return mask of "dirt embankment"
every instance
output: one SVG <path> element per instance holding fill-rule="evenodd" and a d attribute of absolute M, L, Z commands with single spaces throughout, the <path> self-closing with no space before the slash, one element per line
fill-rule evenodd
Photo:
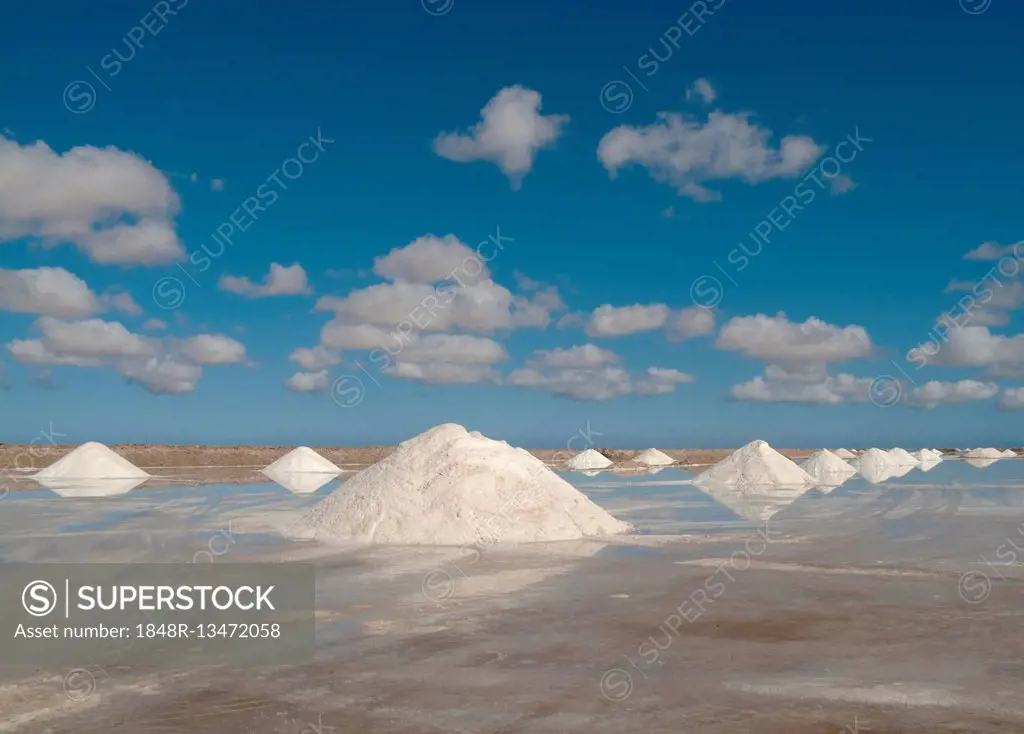
<path fill-rule="evenodd" d="M 294 446 L 174 446 L 143 444 L 116 444 L 109 447 L 137 466 L 145 469 L 178 468 L 263 468 L 291 450 Z M 71 446 L 0 444 L 0 469 L 40 469 L 56 461 L 75 448 Z M 333 447 L 315 448 L 321 455 L 338 465 L 369 465 L 381 460 L 394 450 L 394 446 L 364 446 L 360 447 Z M 735 449 L 661 449 L 668 455 L 682 463 L 711 464 L 728 456 Z M 528 449 L 540 459 L 547 461 L 565 460 L 573 453 L 562 449 Z M 629 462 L 640 450 L 597 449 L 617 463 Z M 813 450 L 795 449 L 781 449 L 781 453 L 791 458 L 799 458 L 809 455 Z"/>

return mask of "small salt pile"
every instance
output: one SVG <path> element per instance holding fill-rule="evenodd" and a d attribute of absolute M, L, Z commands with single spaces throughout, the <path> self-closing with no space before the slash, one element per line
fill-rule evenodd
<path fill-rule="evenodd" d="M 816 479 L 816 486 L 836 487 L 842 484 L 855 474 L 857 470 L 844 461 L 836 454 L 826 449 L 822 449 L 814 454 L 800 465 L 803 470 Z"/>
<path fill-rule="evenodd" d="M 843 460 L 848 460 L 853 459 L 857 456 L 853 452 L 848 450 L 844 448 L 840 448 L 833 452 L 834 455 Z"/>
<path fill-rule="evenodd" d="M 342 473 L 341 469 L 309 447 L 300 446 L 281 457 L 262 470 L 262 473 L 273 481 L 298 494 L 313 493 Z"/>
<path fill-rule="evenodd" d="M 892 449 L 887 452 L 891 458 L 895 466 L 914 466 L 919 463 L 919 459 L 914 456 L 905 450 L 897 447 Z"/>
<path fill-rule="evenodd" d="M 101 443 L 95 442 L 86 442 L 50 466 L 37 472 L 33 477 L 37 480 L 74 480 L 85 479 L 94 480 L 117 479 L 147 479 L 150 475 L 137 467 Z"/>
<path fill-rule="evenodd" d="M 1010 458 L 1017 458 L 1017 454 L 1011 449 L 1007 449 L 1002 452 L 1003 457 Z"/>
<path fill-rule="evenodd" d="M 33 475 L 36 482 L 62 496 L 79 498 L 113 496 L 124 494 L 144 483 L 151 476 L 132 464 L 103 444 L 95 442 L 88 442 L 78 447 L 58 461 Z"/>
<path fill-rule="evenodd" d="M 764 440 L 755 440 L 739 449 L 695 478 L 695 482 L 730 484 L 735 485 L 786 485 L 790 486 L 813 485 L 815 480 L 796 464 L 772 448 Z"/>
<path fill-rule="evenodd" d="M 879 483 L 897 475 L 897 466 L 888 452 L 875 448 L 870 448 L 862 453 L 856 461 L 855 467 L 866 480 L 872 483 Z"/>
<path fill-rule="evenodd" d="M 963 453 L 964 458 L 980 459 L 996 459 L 1003 458 L 1002 452 L 994 448 L 976 448 Z"/>
<path fill-rule="evenodd" d="M 650 466 L 666 466 L 675 463 L 671 457 L 655 448 L 650 448 L 633 458 L 634 462 Z"/>
<path fill-rule="evenodd" d="M 294 535 L 331 541 L 409 545 L 459 545 L 489 543 L 518 543 L 582 539 L 630 532 L 631 526 L 611 516 L 527 451 L 490 439 L 455 424 L 443 424 L 404 442 L 388 457 L 359 473 L 313 507 L 289 531 Z"/>
<path fill-rule="evenodd" d="M 576 470 L 589 470 L 606 468 L 614 464 L 608 458 L 593 449 L 588 449 L 575 456 L 567 462 L 568 468 Z"/>

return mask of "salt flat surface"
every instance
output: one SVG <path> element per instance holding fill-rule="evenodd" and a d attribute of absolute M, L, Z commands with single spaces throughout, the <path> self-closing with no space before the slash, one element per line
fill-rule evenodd
<path fill-rule="evenodd" d="M 373 547 L 346 549 L 269 535 L 278 518 L 302 513 L 334 488 L 299 496 L 275 484 L 141 486 L 116 497 L 64 497 L 45 489 L 11 491 L 0 502 L 0 561 L 190 561 L 197 552 L 216 548 L 216 561 L 307 561 L 317 564 L 318 658 L 309 664 L 232 670 L 155 673 L 125 668 L 98 675 L 86 700 L 71 702 L 65 690 L 66 669 L 0 674 L 3 732 L 136 734 L 140 731 L 187 731 L 202 734 L 299 734 L 316 732 L 619 732 L 634 729 L 640 715 L 646 731 L 750 732 L 839 733 L 856 722 L 862 732 L 1008 732 L 1023 727 L 1024 667 L 1017 653 L 1019 609 L 1024 600 L 1024 567 L 1005 563 L 1008 539 L 1024 548 L 1024 463 L 1009 460 L 981 469 L 953 460 L 873 484 L 859 476 L 832 490 L 761 487 L 752 496 L 783 505 L 767 519 L 743 517 L 726 500 L 690 483 L 692 476 L 671 467 L 657 476 L 561 474 L 613 516 L 636 524 L 639 535 L 512 547 Z M 681 606 L 693 621 L 675 621 L 668 615 Z M 701 612 L 689 600 L 698 589 L 706 595 Z"/>

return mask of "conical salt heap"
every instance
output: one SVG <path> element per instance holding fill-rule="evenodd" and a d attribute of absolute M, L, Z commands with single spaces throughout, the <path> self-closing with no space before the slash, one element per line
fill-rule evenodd
<path fill-rule="evenodd" d="M 857 456 L 853 452 L 844 448 L 840 448 L 833 452 L 839 459 L 846 460 L 854 459 Z"/>
<path fill-rule="evenodd" d="M 815 479 L 793 462 L 772 448 L 764 440 L 756 440 L 739 449 L 695 478 L 695 482 L 741 485 L 784 485 L 788 486 L 811 485 L 815 484 Z"/>
<path fill-rule="evenodd" d="M 262 473 L 273 481 L 298 494 L 313 493 L 341 474 L 342 470 L 334 464 L 309 447 L 301 446 L 289 452 L 262 470 Z"/>
<path fill-rule="evenodd" d="M 63 497 L 74 498 L 89 498 L 122 495 L 146 482 L 151 477 L 148 473 L 138 468 L 103 444 L 95 442 L 88 442 L 76 448 L 61 459 L 33 475 L 35 481 Z"/>
<path fill-rule="evenodd" d="M 887 452 L 891 458 L 893 463 L 897 466 L 903 467 L 908 466 L 913 466 L 919 463 L 919 459 L 902 448 L 897 447 L 892 449 Z"/>
<path fill-rule="evenodd" d="M 816 479 L 816 486 L 837 487 L 856 474 L 857 470 L 834 453 L 823 449 L 812 455 L 800 465 L 803 470 Z"/>
<path fill-rule="evenodd" d="M 576 470 L 601 469 L 611 466 L 614 463 L 602 454 L 593 449 L 588 449 L 575 456 L 567 462 L 567 467 Z"/>
<path fill-rule="evenodd" d="M 443 424 L 400 444 L 391 455 L 354 476 L 308 511 L 291 530 L 292 534 L 329 541 L 415 545 L 451 545 L 553 541 L 607 536 L 631 531 L 631 526 L 614 518 L 528 452 L 488 438 L 455 424 Z"/>
<path fill-rule="evenodd" d="M 94 480 L 117 479 L 147 479 L 150 475 L 122 457 L 101 443 L 95 442 L 88 442 L 81 445 L 53 464 L 41 470 L 34 475 L 35 480 Z"/>
<path fill-rule="evenodd" d="M 650 448 L 633 458 L 634 462 L 650 466 L 667 466 L 676 463 L 671 457 L 655 448 Z"/>
<path fill-rule="evenodd" d="M 993 448 L 976 448 L 963 453 L 964 458 L 980 459 L 996 459 L 1003 458 L 1002 452 Z"/>

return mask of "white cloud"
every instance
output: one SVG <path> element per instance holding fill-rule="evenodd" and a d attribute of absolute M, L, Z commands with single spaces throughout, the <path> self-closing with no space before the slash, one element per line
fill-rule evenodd
<path fill-rule="evenodd" d="M 646 372 L 645 377 L 637 382 L 634 387 L 634 393 L 641 395 L 660 395 L 675 392 L 678 385 L 688 383 L 694 380 L 693 376 L 674 369 L 651 367 Z"/>
<path fill-rule="evenodd" d="M 491 366 L 483 364 L 468 364 L 439 362 L 427 364 L 411 362 L 399 362 L 382 370 L 392 377 L 415 380 L 436 385 L 468 384 L 482 382 L 500 382 L 500 376 Z"/>
<path fill-rule="evenodd" d="M 606 304 L 599 307 L 593 312 L 586 327 L 586 333 L 592 337 L 615 337 L 654 330 L 663 327 L 671 310 L 664 304 L 638 305 L 616 307 Z"/>
<path fill-rule="evenodd" d="M 289 359 L 297 364 L 305 370 L 309 372 L 315 372 L 340 363 L 341 359 L 340 355 L 322 345 L 318 345 L 312 348 L 298 348 L 289 355 Z"/>
<path fill-rule="evenodd" d="M 830 405 L 845 403 L 864 403 L 870 401 L 873 378 L 859 378 L 843 372 L 834 376 L 828 375 L 824 364 L 812 365 L 802 365 L 794 371 L 778 365 L 768 365 L 764 374 L 749 381 L 732 386 L 729 394 L 734 400 L 755 402 Z"/>
<path fill-rule="evenodd" d="M 514 370 L 506 377 L 507 384 L 521 387 L 546 390 L 555 395 L 581 401 L 602 401 L 630 394 L 633 388 L 629 374 L 622 367 L 606 366 L 587 369 L 563 369 L 552 372 L 546 372 L 534 365 Z"/>
<path fill-rule="evenodd" d="M 1012 374 L 1024 369 L 1024 333 L 1012 336 L 993 335 L 987 327 L 973 326 L 966 326 L 959 328 L 951 328 L 947 334 L 945 343 L 937 344 L 937 350 L 930 346 L 926 348 L 914 348 L 908 352 L 907 359 L 915 363 L 935 365 L 966 367 L 989 367 L 991 375 Z"/>
<path fill-rule="evenodd" d="M 1024 410 L 1024 388 L 1017 387 L 1005 388 L 999 398 L 997 404 L 1000 409 L 1005 410 Z"/>
<path fill-rule="evenodd" d="M 453 274 L 463 283 L 490 280 L 490 271 L 476 252 L 451 233 L 440 238 L 432 234 L 427 234 L 416 239 L 407 245 L 393 249 L 386 255 L 375 258 L 374 273 L 389 280 L 399 280 L 411 283 L 432 284 L 453 278 Z"/>
<path fill-rule="evenodd" d="M 546 367 L 561 368 L 588 368 L 619 362 L 619 357 L 613 352 L 587 343 L 567 348 L 558 348 L 551 350 L 539 350 L 534 353 L 534 358 L 536 362 Z"/>
<path fill-rule="evenodd" d="M 693 377 L 677 370 L 651 367 L 645 372 L 640 380 L 635 382 L 627 371 L 618 365 L 619 357 L 615 353 L 588 343 L 571 347 L 537 351 L 524 367 L 513 370 L 504 381 L 509 385 L 548 391 L 555 395 L 581 401 L 601 401 L 627 395 L 655 395 L 673 392 L 679 384 L 692 381 Z"/>
<path fill-rule="evenodd" d="M 155 318 L 148 318 L 142 325 L 142 329 L 152 331 L 166 330 L 167 326 L 166 322 Z"/>
<path fill-rule="evenodd" d="M 298 262 L 288 267 L 275 262 L 270 265 L 268 274 L 263 277 L 262 283 L 257 284 L 246 277 L 240 277 L 226 274 L 222 276 L 219 282 L 219 289 L 250 298 L 259 298 L 275 296 L 296 295 L 306 295 L 312 293 L 305 270 Z"/>
<path fill-rule="evenodd" d="M 962 380 L 955 382 L 930 381 L 910 391 L 907 397 L 908 405 L 919 407 L 932 408 L 942 404 L 962 403 L 981 400 L 987 400 L 997 396 L 1000 387 L 993 383 L 986 383 L 973 380 Z"/>
<path fill-rule="evenodd" d="M 110 297 L 110 302 L 115 309 L 123 313 L 130 315 L 137 316 L 142 314 L 143 310 L 134 300 L 130 293 L 125 292 L 121 292 Z"/>
<path fill-rule="evenodd" d="M 507 352 L 501 344 L 491 339 L 462 334 L 431 334 L 413 340 L 405 345 L 394 357 L 398 362 L 425 363 L 480 364 L 490 364 L 507 359 Z"/>
<path fill-rule="evenodd" d="M 176 394 L 193 391 L 206 365 L 224 365 L 242 361 L 245 357 L 245 347 L 231 338 L 218 335 L 201 334 L 181 340 L 161 340 L 132 333 L 120 323 L 95 319 L 76 321 L 64 321 L 42 316 L 35 325 L 41 336 L 35 339 L 15 340 L 6 345 L 8 352 L 20 362 L 33 365 L 70 366 L 114 369 L 130 381 L 139 384 L 154 393 Z"/>
<path fill-rule="evenodd" d="M 1011 245 L 1002 246 L 993 241 L 989 241 L 982 244 L 965 254 L 963 259 L 970 261 L 997 261 L 1003 257 L 1011 255 L 1017 256 L 1019 260 L 1024 260 L 1024 240 Z"/>
<path fill-rule="evenodd" d="M 395 339 L 385 330 L 369 324 L 349 324 L 336 320 L 331 320 L 322 327 L 320 340 L 322 345 L 329 349 L 344 349 L 369 350 L 381 348 L 386 344 L 391 344 Z"/>
<path fill-rule="evenodd" d="M 718 200 L 722 195 L 705 187 L 704 182 L 732 179 L 754 184 L 778 178 L 796 177 L 808 168 L 825 149 L 808 136 L 792 135 L 783 137 L 777 149 L 770 144 L 771 131 L 752 123 L 748 113 L 732 114 L 714 110 L 705 123 L 676 113 L 660 113 L 656 123 L 642 127 L 622 125 L 604 135 L 598 146 L 598 157 L 613 179 L 623 167 L 635 164 L 644 167 L 652 177 L 675 187 L 680 194 L 702 202 Z"/>
<path fill-rule="evenodd" d="M 0 241 L 32 237 L 48 247 L 71 242 L 82 250 L 95 262 L 128 265 L 151 265 L 164 264 L 184 258 L 185 252 L 174 231 L 172 221 L 180 207 L 180 202 L 165 175 L 140 156 L 114 148 L 76 147 L 62 154 L 57 153 L 42 141 L 24 146 L 5 138 L 0 138 Z M 133 224 L 124 224 L 125 217 L 132 218 Z"/>
<path fill-rule="evenodd" d="M 711 334 L 715 327 L 715 312 L 711 309 L 696 307 L 692 307 L 672 312 L 666 324 L 666 336 L 671 341 L 681 341 L 687 339 Z"/>
<path fill-rule="evenodd" d="M 326 369 L 314 372 L 301 372 L 293 374 L 285 383 L 289 390 L 301 393 L 310 393 L 321 392 L 327 389 L 329 385 L 329 378 L 328 371 Z"/>
<path fill-rule="evenodd" d="M 488 102 L 481 112 L 481 121 L 474 125 L 467 134 L 459 133 L 440 134 L 434 141 L 434 150 L 437 155 L 457 162 L 488 161 L 497 164 L 511 181 L 514 189 L 518 189 L 524 176 L 531 171 L 537 151 L 556 143 L 569 119 L 567 115 L 541 115 L 542 98 L 538 92 L 517 85 L 504 88 Z"/>
<path fill-rule="evenodd" d="M 489 280 L 462 287 L 456 284 L 446 284 L 436 287 L 428 284 L 403 282 L 383 283 L 352 291 L 345 298 L 328 297 L 320 298 L 314 309 L 334 311 L 339 322 L 352 325 L 369 325 L 412 332 L 447 332 L 455 328 L 486 333 L 502 330 L 531 327 L 546 327 L 550 320 L 550 310 L 539 293 L 531 299 L 516 297 L 505 287 Z"/>
<path fill-rule="evenodd" d="M 835 326 L 813 317 L 802 323 L 795 323 L 788 320 L 785 314 L 781 312 L 773 317 L 758 313 L 754 316 L 734 317 L 723 326 L 715 343 L 718 349 L 738 351 L 751 358 L 774 363 L 789 364 L 800 362 L 840 362 L 869 355 L 872 350 L 871 340 L 863 327 L 854 325 L 843 327 Z"/>
<path fill-rule="evenodd" d="M 62 268 L 45 267 L 36 269 L 16 270 L 0 269 L 0 311 L 32 314 L 62 318 L 81 318 L 93 315 L 103 309 L 101 301 L 82 279 Z"/>
<path fill-rule="evenodd" d="M 171 351 L 185 360 L 196 365 L 223 365 L 239 363 L 245 360 L 246 352 L 244 345 L 232 338 L 220 335 L 200 334 L 180 340 L 171 340 Z"/>
<path fill-rule="evenodd" d="M 834 176 L 830 179 L 831 194 L 835 196 L 841 195 L 849 192 L 857 188 L 857 185 L 850 176 L 841 173 Z"/>
<path fill-rule="evenodd" d="M 704 78 L 697 78 L 692 85 L 686 92 L 686 99 L 689 100 L 698 95 L 704 103 L 711 104 L 717 97 L 717 92 L 709 81 Z"/>
<path fill-rule="evenodd" d="M 202 375 L 202 367 L 177 360 L 173 356 L 165 355 L 164 356 L 124 362 L 118 368 L 120 373 L 129 381 L 141 385 L 154 394 L 183 394 L 193 391 Z"/>

